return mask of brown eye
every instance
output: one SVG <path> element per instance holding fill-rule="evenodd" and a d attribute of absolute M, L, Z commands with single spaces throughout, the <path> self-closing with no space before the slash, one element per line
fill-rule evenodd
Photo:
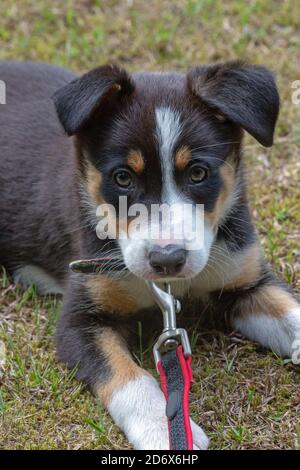
<path fill-rule="evenodd" d="M 114 179 L 117 185 L 123 188 L 128 188 L 131 186 L 133 179 L 131 173 L 125 170 L 120 170 L 114 173 Z"/>
<path fill-rule="evenodd" d="M 205 168 L 199 165 L 195 165 L 190 169 L 189 178 L 191 183 L 195 184 L 200 183 L 206 179 L 208 175 L 208 170 Z"/>

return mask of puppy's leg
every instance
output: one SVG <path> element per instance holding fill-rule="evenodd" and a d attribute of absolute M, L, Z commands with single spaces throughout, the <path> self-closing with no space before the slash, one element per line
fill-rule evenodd
<path fill-rule="evenodd" d="M 118 328 L 118 321 L 99 309 L 87 297 L 79 296 L 78 291 L 72 295 L 67 295 L 58 329 L 57 337 L 59 357 L 70 367 L 78 367 L 78 378 L 85 381 L 109 412 L 116 423 L 124 432 L 129 440 L 136 449 L 151 449 L 156 450 L 169 448 L 165 399 L 156 381 L 144 370 L 135 363 L 128 350 L 125 339 L 125 329 Z M 207 448 L 208 440 L 201 428 L 192 423 L 195 448 Z M 124 323 L 124 319 L 119 322 Z"/>
<path fill-rule="evenodd" d="M 274 351 L 275 353 L 284 357 L 292 357 L 293 353 L 299 344 L 300 336 L 300 305 L 288 290 L 283 286 L 275 282 L 273 283 L 267 283 L 245 291 L 237 295 L 237 299 L 233 307 L 233 314 L 232 323 L 235 329 L 239 331 L 247 337 Z"/>
<path fill-rule="evenodd" d="M 169 441 L 167 429 L 166 410 L 166 403 L 163 394 L 156 381 L 145 371 L 140 368 L 134 363 L 126 350 L 114 333 L 108 339 L 109 343 L 114 336 L 114 345 L 113 350 L 105 340 L 111 369 L 111 379 L 104 384 L 100 382 L 96 386 L 96 394 L 100 397 L 116 423 L 124 432 L 136 449 L 169 449 Z M 202 430 L 195 423 L 191 423 L 194 434 L 195 448 L 207 448 L 208 442 L 207 438 Z"/>

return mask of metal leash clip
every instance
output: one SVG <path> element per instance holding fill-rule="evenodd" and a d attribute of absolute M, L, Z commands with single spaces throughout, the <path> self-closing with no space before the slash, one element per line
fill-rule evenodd
<path fill-rule="evenodd" d="M 187 357 L 191 356 L 191 348 L 188 335 L 185 329 L 176 327 L 176 315 L 181 311 L 181 304 L 171 293 L 171 289 L 170 284 L 166 283 L 164 291 L 153 282 L 148 281 L 147 284 L 156 302 L 162 311 L 164 328 L 162 333 L 154 345 L 153 351 L 156 367 L 161 360 L 162 354 L 174 349 L 181 345 L 183 350 L 184 356 Z"/>

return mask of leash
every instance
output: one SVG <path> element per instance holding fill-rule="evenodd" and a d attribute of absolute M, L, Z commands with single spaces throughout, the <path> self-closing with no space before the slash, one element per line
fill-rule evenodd
<path fill-rule="evenodd" d="M 168 423 L 169 439 L 169 444 L 170 450 L 193 450 L 193 440 L 190 422 L 189 409 L 189 394 L 192 381 L 193 382 L 191 366 L 192 359 L 190 343 L 186 330 L 182 328 L 177 328 L 176 321 L 176 315 L 181 311 L 181 303 L 172 295 L 170 284 L 165 284 L 165 290 L 161 289 L 155 282 L 146 281 L 149 289 L 153 297 L 163 314 L 163 330 L 154 345 L 153 352 L 156 367 L 160 376 L 162 388 L 166 401 L 166 415 Z M 114 260 L 110 258 L 104 257 L 100 258 L 87 260 L 78 260 L 70 263 L 70 269 L 75 272 L 79 272 L 85 274 L 109 273 L 113 270 L 123 270 L 124 266 L 118 265 L 116 269 L 112 264 Z"/>
<path fill-rule="evenodd" d="M 190 422 L 189 409 L 189 395 L 191 384 L 193 380 L 192 376 L 191 363 L 192 359 L 189 339 L 186 330 L 182 328 L 177 328 L 176 323 L 176 314 L 180 313 L 181 307 L 180 303 L 171 293 L 171 289 L 169 284 L 165 284 L 165 290 L 160 289 L 154 282 L 147 282 L 149 288 L 163 315 L 163 332 L 158 338 L 153 348 L 153 353 L 157 370 L 160 375 L 162 389 L 166 399 L 166 415 L 168 420 L 169 440 L 169 445 L 171 450 L 193 450 L 193 440 Z"/>

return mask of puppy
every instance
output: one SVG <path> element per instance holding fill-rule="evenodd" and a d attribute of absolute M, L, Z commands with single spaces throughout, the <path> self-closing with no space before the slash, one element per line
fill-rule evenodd
<path fill-rule="evenodd" d="M 300 308 L 289 289 L 273 276 L 263 257 L 249 211 L 243 174 L 242 139 L 245 130 L 266 147 L 271 146 L 279 108 L 279 99 L 273 75 L 263 67 L 236 62 L 195 67 L 187 73 L 139 73 L 131 75 L 116 66 L 102 66 L 78 78 L 67 71 L 44 64 L 1 62 L 0 79 L 6 82 L 7 104 L 0 107 L 1 149 L 0 196 L 0 261 L 17 281 L 24 285 L 34 282 L 42 292 L 60 292 L 65 294 L 56 336 L 58 356 L 68 367 L 77 369 L 77 376 L 89 386 L 136 449 L 169 449 L 164 397 L 156 381 L 136 363 L 130 352 L 136 321 L 144 317 L 160 319 L 160 315 L 146 286 L 145 279 L 171 283 L 174 294 L 183 301 L 187 314 L 191 304 L 200 312 L 226 318 L 232 327 L 280 355 L 290 357 L 293 351 L 293 342 L 300 337 Z M 187 250 L 187 239 L 120 238 L 104 240 L 97 233 L 97 207 L 105 203 L 116 209 L 115 224 L 125 232 L 129 224 L 119 216 L 119 196 L 125 197 L 129 207 L 139 202 L 149 209 L 152 204 L 201 204 L 204 208 L 202 226 L 204 242 L 193 250 Z M 123 263 L 129 272 L 121 271 L 118 277 L 102 273 L 87 275 L 69 273 L 68 265 L 72 260 L 97 258 L 104 253 Z M 192 422 L 194 448 L 207 448 L 208 440 L 201 428 Z"/>

